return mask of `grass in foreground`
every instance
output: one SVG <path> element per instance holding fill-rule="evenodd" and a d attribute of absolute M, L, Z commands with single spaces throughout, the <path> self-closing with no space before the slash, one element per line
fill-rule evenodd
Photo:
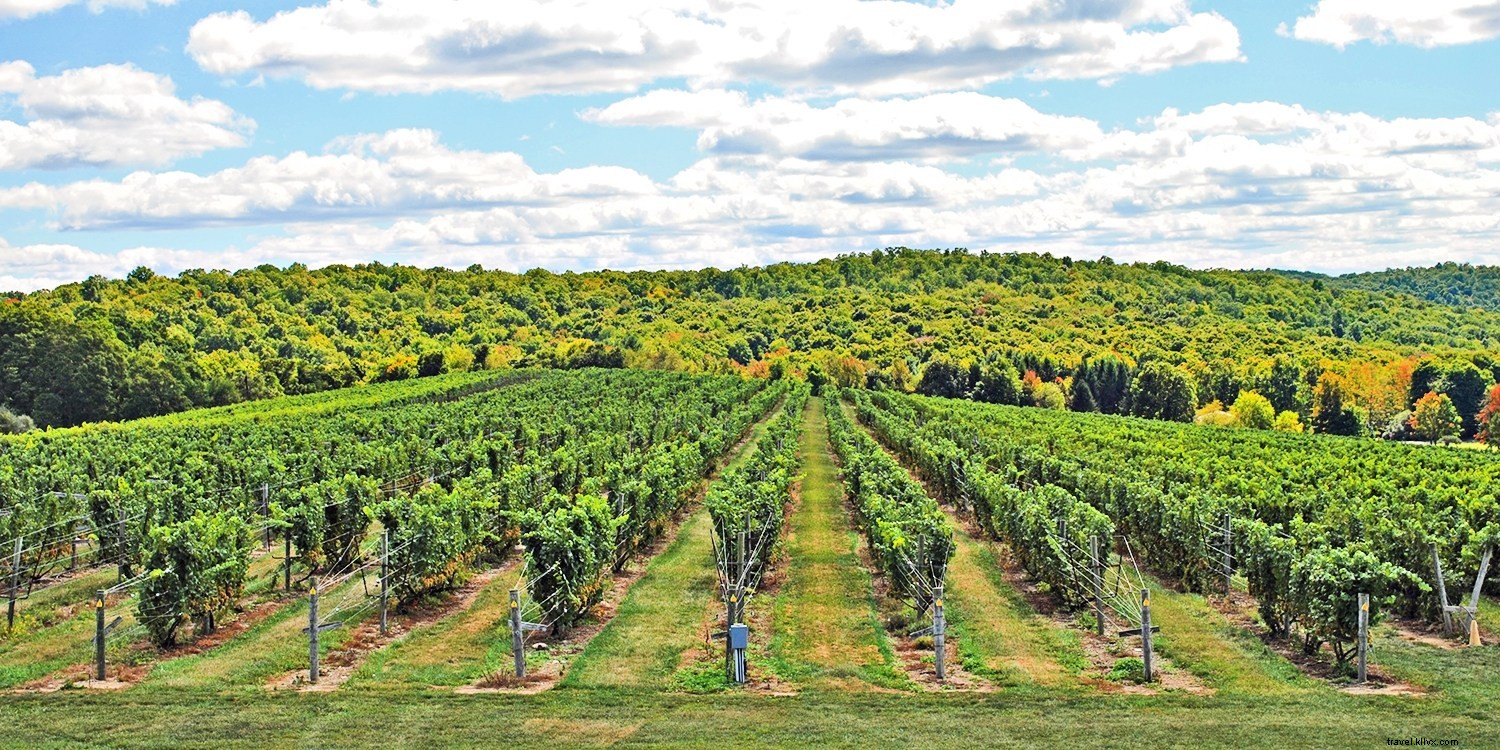
<path fill-rule="evenodd" d="M 1254 635 L 1231 623 L 1199 594 L 1175 592 L 1153 579 L 1148 579 L 1151 589 L 1151 612 L 1153 625 L 1161 627 L 1161 632 L 1153 641 L 1154 645 L 1178 666 L 1191 672 L 1218 690 L 1265 695 L 1275 695 L 1317 689 L 1318 683 L 1302 674 L 1299 668 L 1267 647 Z"/>
<path fill-rule="evenodd" d="M 1066 684 L 1087 664 L 1077 635 L 1057 627 L 1033 613 L 1021 594 L 1003 579 L 993 552 L 987 545 L 970 537 L 959 523 L 955 523 L 955 552 L 948 566 L 946 601 L 952 631 L 957 634 L 965 668 L 1001 685 L 1031 685 L 1054 686 Z"/>
<path fill-rule="evenodd" d="M 795 697 L 769 697 L 737 692 L 710 696 L 658 695 L 630 691 L 558 689 L 539 695 L 456 695 L 415 690 L 319 694 L 170 691 L 0 697 L 7 724 L 0 746 L 34 748 L 117 747 L 211 747 L 217 749 L 280 747 L 494 747 L 498 741 L 511 748 L 620 747 L 724 748 L 729 747 L 828 748 L 1026 748 L 1049 747 L 1130 748 L 1383 748 L 1387 737 L 1453 738 L 1464 747 L 1500 746 L 1500 726 L 1491 714 L 1469 715 L 1440 700 L 1354 697 L 1328 692 L 1283 699 L 1177 695 L 1150 697 L 1090 695 L 1051 697 L 1016 692 L 981 695 L 952 694 L 807 692 Z"/>
<path fill-rule="evenodd" d="M 308 598 L 300 593 L 297 599 L 223 644 L 202 653 L 177 657 L 157 664 L 142 686 L 183 688 L 264 687 L 274 676 L 308 668 L 309 646 L 308 635 L 302 630 L 308 626 Z M 356 577 L 320 594 L 320 621 L 342 621 L 344 626 L 321 632 L 319 640 L 319 654 L 325 654 L 342 646 L 352 635 L 358 624 L 378 615 L 378 607 L 365 607 L 364 584 Z"/>
<path fill-rule="evenodd" d="M 790 666 L 792 679 L 819 687 L 858 687 L 860 683 L 877 686 L 904 688 L 910 681 L 894 668 L 894 654 L 876 617 L 872 581 L 856 553 L 857 537 L 849 524 L 829 446 L 824 399 L 809 399 L 800 445 L 803 478 L 799 485 L 801 503 L 791 516 L 786 534 L 790 562 L 788 578 L 774 605 L 773 657 Z"/>
<path fill-rule="evenodd" d="M 611 622 L 589 643 L 568 672 L 564 685 L 593 687 L 624 686 L 665 688 L 672 682 L 685 652 L 697 645 L 702 615 L 718 594 L 712 543 L 713 523 L 707 511 L 699 507 L 684 521 L 676 538 L 663 552 L 651 560 L 643 577 L 632 586 Z M 733 452 L 724 469 L 740 466 L 754 454 L 771 418 L 780 412 L 779 404 L 757 423 L 746 441 Z"/>
<path fill-rule="evenodd" d="M 388 686 L 460 686 L 472 684 L 484 677 L 500 671 L 514 669 L 509 622 L 509 589 L 517 583 L 518 561 L 513 561 L 480 589 L 470 606 L 458 610 L 430 624 L 416 628 L 383 648 L 374 652 L 358 667 L 348 683 L 350 687 L 371 685 Z"/>

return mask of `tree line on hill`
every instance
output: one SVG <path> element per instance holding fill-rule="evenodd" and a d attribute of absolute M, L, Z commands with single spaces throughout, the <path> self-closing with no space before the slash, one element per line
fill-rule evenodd
<path fill-rule="evenodd" d="M 43 292 L 0 294 L 0 408 L 0 430 L 17 431 L 29 425 L 67 426 L 464 370 L 515 367 L 632 367 L 773 377 L 796 375 L 838 383 L 969 395 L 984 400 L 1219 423 L 1228 415 L 1259 426 L 1254 399 L 1234 407 L 1244 391 L 1264 398 L 1287 428 L 1287 412 L 1317 432 L 1410 437 L 1413 410 L 1428 391 L 1451 402 L 1466 437 L 1480 433 L 1486 390 L 1500 378 L 1500 311 L 1417 298 L 1392 281 L 1270 272 L 1196 271 L 1165 263 L 1120 264 L 1023 253 L 977 253 L 896 248 L 808 263 L 719 270 L 564 273 L 426 269 L 376 263 L 311 270 L 299 265 L 228 271 L 193 269 L 168 278 L 141 267 L 120 281 L 94 277 Z M 1020 385 L 996 374 L 1006 363 Z M 1405 274 L 1423 280 L 1427 268 Z"/>
<path fill-rule="evenodd" d="M 893 382 L 883 371 L 869 371 L 864 386 L 873 389 L 896 389 L 926 395 L 1012 405 L 1131 416 L 1220 427 L 1264 429 L 1405 440 L 1478 439 L 1488 443 L 1492 435 L 1500 439 L 1500 386 L 1495 375 L 1464 359 L 1408 358 L 1381 367 L 1359 366 L 1346 375 L 1330 370 L 1303 369 L 1291 360 L 1276 357 L 1266 369 L 1241 380 L 1197 383 L 1179 368 L 1158 360 L 1136 366 L 1112 354 L 1086 360 L 1072 369 L 1029 355 L 992 355 L 980 361 L 960 362 L 941 356 L 928 363 L 913 386 Z M 816 369 L 810 376 L 818 382 L 828 379 Z M 1233 399 L 1219 399 L 1232 392 Z"/>

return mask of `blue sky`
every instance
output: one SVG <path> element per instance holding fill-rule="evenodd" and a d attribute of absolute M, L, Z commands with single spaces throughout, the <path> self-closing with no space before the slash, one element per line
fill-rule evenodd
<path fill-rule="evenodd" d="M 892 245 L 1038 251 L 1122 260 L 1167 260 L 1197 267 L 1276 267 L 1341 272 L 1455 261 L 1500 264 L 1500 41 L 1500 0 L 1310 0 L 1250 3 L 1173 0 L 798 1 L 788 0 L 424 0 L 232 3 L 215 0 L 0 0 L 0 289 L 30 290 L 146 265 L 168 274 L 190 268 L 380 261 L 516 269 L 727 267 L 822 257 Z"/>

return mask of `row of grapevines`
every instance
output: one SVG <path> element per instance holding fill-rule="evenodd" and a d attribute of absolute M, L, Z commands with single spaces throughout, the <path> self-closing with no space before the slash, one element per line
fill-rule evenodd
<path fill-rule="evenodd" d="M 941 582 L 953 550 L 952 529 L 942 510 L 919 483 L 864 430 L 852 422 L 844 412 L 837 393 L 831 393 L 826 400 L 830 441 L 841 463 L 843 477 L 876 562 L 889 577 L 896 592 L 917 601 L 919 611 L 924 611 L 930 594 L 923 582 Z"/>
<path fill-rule="evenodd" d="M 805 384 L 791 389 L 785 398 L 780 411 L 767 426 L 754 453 L 745 463 L 723 473 L 709 490 L 705 501 L 723 550 L 738 544 L 738 537 L 744 533 L 746 550 L 759 550 L 758 559 L 752 561 L 763 566 L 769 562 L 781 533 L 786 505 L 790 499 L 790 490 L 798 475 L 800 464 L 798 445 L 802 422 L 801 416 L 811 389 Z"/>
<path fill-rule="evenodd" d="M 1000 467 L 992 470 L 986 462 L 929 424 L 921 427 L 873 405 L 870 393 L 850 390 L 847 394 L 860 420 L 874 431 L 881 441 L 915 465 L 920 475 L 946 499 L 960 507 L 971 510 L 978 525 L 994 538 L 1007 542 L 1020 564 L 1033 578 L 1048 583 L 1060 598 L 1076 604 L 1087 588 L 1079 583 L 1079 570 L 1075 562 L 1083 559 L 1082 551 L 1090 549 L 1091 537 L 1108 547 L 1115 535 L 1115 525 L 1104 513 L 1077 498 L 1066 488 Z M 887 406 L 893 405 L 875 394 Z"/>
<path fill-rule="evenodd" d="M 903 422 L 932 436 L 940 435 L 984 458 L 988 467 L 1010 472 L 1020 480 L 1058 485 L 1112 517 L 1158 571 L 1178 577 L 1185 585 L 1202 587 L 1210 576 L 1210 560 L 1221 554 L 1208 546 L 1218 533 L 1214 528 L 1226 512 L 1235 514 L 1234 530 L 1237 567 L 1247 575 L 1252 595 L 1258 598 L 1262 617 L 1275 635 L 1286 634 L 1294 623 L 1301 629 L 1308 652 L 1330 642 L 1342 662 L 1356 636 L 1358 593 L 1372 594 L 1372 617 L 1381 618 L 1380 605 L 1427 588 L 1416 575 L 1378 554 L 1379 547 L 1368 539 L 1344 539 L 1328 533 L 1328 527 L 1295 516 L 1283 526 L 1252 516 L 1256 506 L 1213 490 L 1172 481 L 1172 468 L 1135 465 L 1133 455 L 1100 456 L 1101 444 L 1072 445 L 1059 436 L 1073 434 L 1052 424 L 1080 416 L 1034 412 L 1018 415 L 1005 407 L 879 394 L 869 400 L 872 416 Z M 1132 429 L 1138 420 L 1123 420 L 1123 428 L 1110 424 L 1118 418 L 1092 418 L 1100 429 Z M 1191 455 L 1175 457 L 1176 462 L 1192 461 Z"/>
<path fill-rule="evenodd" d="M 608 553 L 632 550 L 658 530 L 689 484 L 702 477 L 707 462 L 719 456 L 775 395 L 762 390 L 762 381 L 626 371 L 546 373 L 511 381 L 508 387 L 475 390 L 470 381 L 454 399 L 431 393 L 385 405 L 361 403 L 351 409 L 229 421 L 206 429 L 183 421 L 155 428 L 82 431 L 5 444 L 11 487 L 75 486 L 86 478 L 91 490 L 76 501 L 93 521 L 100 543 L 127 575 L 142 562 L 150 577 L 177 594 L 152 597 L 152 617 L 160 619 L 162 602 L 180 602 L 187 617 L 191 569 L 172 572 L 146 551 L 155 533 L 207 516 L 226 515 L 247 523 L 267 510 L 267 522 L 292 538 L 308 570 L 350 568 L 373 515 L 382 518 L 392 536 L 393 568 L 407 576 L 397 594 L 408 598 L 451 583 L 465 562 L 484 549 L 500 549 L 529 511 L 591 495 L 615 497 L 607 510 Z M 210 567 L 207 554 L 179 554 L 189 567 Z"/>
<path fill-rule="evenodd" d="M 785 392 L 785 382 L 774 387 L 755 390 L 755 386 L 736 390 L 737 406 L 719 402 L 707 410 L 698 403 L 680 403 L 670 409 L 676 440 L 664 439 L 625 455 L 607 466 L 602 474 L 585 477 L 571 492 L 552 491 L 518 515 L 522 541 L 535 572 L 529 583 L 531 595 L 542 604 L 549 622 L 562 629 L 574 625 L 604 595 L 605 574 L 613 564 L 617 569 L 632 552 L 653 540 L 718 461 Z"/>

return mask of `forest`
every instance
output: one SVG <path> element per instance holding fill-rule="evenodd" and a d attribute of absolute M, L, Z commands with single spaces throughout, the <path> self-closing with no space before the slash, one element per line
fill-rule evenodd
<path fill-rule="evenodd" d="M 1233 425 L 1404 438 L 1485 437 L 1488 394 L 1500 376 L 1499 271 L 1456 265 L 1335 277 L 1271 271 L 1196 271 L 1162 262 L 1129 264 L 1032 254 L 895 248 L 813 262 L 727 270 L 562 273 L 427 269 L 376 263 L 318 269 L 262 267 L 234 272 L 194 269 L 169 278 L 140 267 L 121 280 L 93 277 L 51 290 L 0 296 L 0 431 L 69 426 L 462 371 L 522 367 L 625 367 L 775 378 L 790 374 L 847 387 L 878 387 L 994 402 Z"/>

